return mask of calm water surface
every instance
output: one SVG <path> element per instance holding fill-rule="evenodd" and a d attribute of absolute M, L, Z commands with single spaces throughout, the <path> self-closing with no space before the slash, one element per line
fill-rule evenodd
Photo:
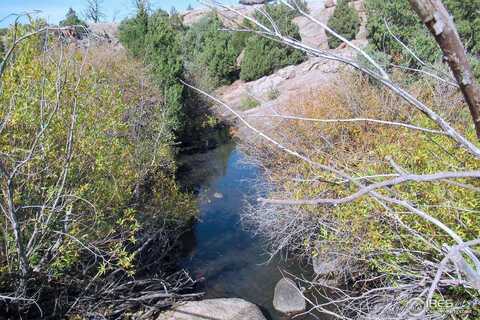
<path fill-rule="evenodd" d="M 267 263 L 268 256 L 265 251 L 265 245 L 260 238 L 254 236 L 243 228 L 240 219 L 246 200 L 254 200 L 256 192 L 254 180 L 261 178 L 261 171 L 256 166 L 243 163 L 244 155 L 231 144 L 227 144 L 206 153 L 186 156 L 182 159 L 181 180 L 198 194 L 200 206 L 200 220 L 183 239 L 185 250 L 180 266 L 187 268 L 196 279 L 204 279 L 202 283 L 207 298 L 238 297 L 254 303 L 261 307 L 268 319 L 289 319 L 274 311 L 272 303 L 274 288 L 277 282 L 282 277 L 281 270 L 286 270 L 299 274 L 310 274 L 311 270 L 306 266 L 304 271 L 297 265 L 290 265 L 276 259 Z"/>

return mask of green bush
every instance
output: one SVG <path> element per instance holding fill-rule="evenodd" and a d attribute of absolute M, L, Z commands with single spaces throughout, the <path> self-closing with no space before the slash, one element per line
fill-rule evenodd
<path fill-rule="evenodd" d="M 234 33 L 227 32 L 220 29 L 224 27 L 218 16 L 212 15 L 204 18 L 197 23 L 192 25 L 183 36 L 183 50 L 184 60 L 188 66 L 190 75 L 200 87 L 212 89 L 220 85 L 230 83 L 237 78 L 238 70 L 236 64 L 236 60 L 243 47 Z"/>
<path fill-rule="evenodd" d="M 389 33 L 385 25 L 386 20 L 393 34 L 412 49 L 423 60 L 429 63 L 433 63 L 440 60 L 442 55 L 436 43 L 409 5 L 408 1 L 382 0 L 367 0 L 366 5 L 368 17 L 367 27 L 369 34 L 370 43 L 374 46 L 377 51 L 383 52 L 389 55 L 395 64 L 405 64 L 414 67 L 419 67 L 418 62 L 410 55 L 406 51 Z M 454 18 L 457 28 L 465 46 L 472 56 L 472 60 L 477 60 L 480 53 L 480 16 L 477 9 L 480 8 L 480 0 L 469 0 L 465 1 L 455 0 L 445 0 L 444 3 Z M 479 70 L 475 72 L 476 76 L 480 76 Z M 479 63 L 474 61 L 474 65 Z"/>
<path fill-rule="evenodd" d="M 99 279 L 107 270 L 120 269 L 131 272 L 135 271 L 134 256 L 130 250 L 136 241 L 141 228 L 138 222 L 148 214 L 141 214 L 132 208 L 135 185 L 147 176 L 159 177 L 155 187 L 161 194 L 160 219 L 180 221 L 192 212 L 192 201 L 179 191 L 173 177 L 173 166 L 172 138 L 168 131 L 161 98 L 144 76 L 142 66 L 127 58 L 122 51 L 115 51 L 108 47 L 92 47 L 84 58 L 82 51 L 65 50 L 52 39 L 52 45 L 43 53 L 43 35 L 36 35 L 25 39 L 17 48 L 1 79 L 0 118 L 6 120 L 0 134 L 0 153 L 5 156 L 0 181 L 4 186 L 12 169 L 25 158 L 25 166 L 18 168 L 18 173 L 13 176 L 15 197 L 11 198 L 4 187 L 0 192 L 0 202 L 13 199 L 15 207 L 21 207 L 19 241 L 25 245 L 27 263 L 31 269 L 38 268 L 31 276 L 36 278 L 45 273 L 54 282 L 83 286 L 82 280 Z M 5 238 L 1 245 L 0 275 L 18 273 L 19 265 L 13 226 L 4 214 L 0 218 Z M 37 25 L 18 26 L 18 37 L 38 29 Z M 15 290 L 18 283 L 12 281 L 2 290 Z M 88 258 L 93 251 L 89 247 L 97 249 L 94 262 Z M 46 204 L 40 214 L 37 204 Z M 62 230 L 65 236 L 59 237 L 57 230 Z M 69 283 L 72 275 L 76 282 Z M 61 195 L 58 203 L 53 199 Z M 29 149 L 32 157 L 26 156 Z"/>
<path fill-rule="evenodd" d="M 183 85 L 179 83 L 179 79 L 181 79 L 183 74 L 183 64 L 181 54 L 180 41 L 179 36 L 171 24 L 168 14 L 160 10 L 148 18 L 148 30 L 145 36 L 145 59 L 151 68 L 152 78 L 162 91 L 166 108 L 166 116 L 169 121 L 171 130 L 179 133 L 182 129 L 184 119 L 183 108 Z"/>
<path fill-rule="evenodd" d="M 218 126 L 210 120 L 211 116 L 206 104 L 200 97 L 184 87 L 179 80 L 186 78 L 191 83 L 208 90 L 212 89 L 222 83 L 228 82 L 233 78 L 234 66 L 237 55 L 230 44 L 231 34 L 219 31 L 221 24 L 219 19 L 214 16 L 209 16 L 188 28 L 184 27 L 178 14 L 169 14 L 160 10 L 150 15 L 145 11 L 139 10 L 136 17 L 123 21 L 120 30 L 120 40 L 131 54 L 143 60 L 150 70 L 150 77 L 161 91 L 164 98 L 164 116 L 168 121 L 168 131 L 174 133 L 177 141 L 181 142 L 182 148 L 190 149 L 200 147 L 203 142 L 202 134 L 208 134 Z"/>
<path fill-rule="evenodd" d="M 448 9 L 454 17 L 454 22 L 456 23 L 457 29 L 462 38 L 467 50 L 473 54 L 479 56 L 480 54 L 480 0 L 443 0 Z"/>
<path fill-rule="evenodd" d="M 240 109 L 243 111 L 249 110 L 258 107 L 260 104 L 260 102 L 256 99 L 253 97 L 249 95 L 245 95 L 247 96 L 242 97 L 240 103 Z"/>
<path fill-rule="evenodd" d="M 6 50 L 4 42 L 5 40 L 5 35 L 3 29 L 0 29 L 0 63 L 1 63 L 3 59 L 6 52 L 5 52 Z"/>
<path fill-rule="evenodd" d="M 328 26 L 342 36 L 348 40 L 354 39 L 359 30 L 360 22 L 359 17 L 355 9 L 349 5 L 347 0 L 340 0 L 335 8 L 334 12 L 332 16 L 328 22 Z M 330 48 L 336 48 L 343 42 L 335 37 L 329 34 L 328 39 L 328 43 Z"/>
<path fill-rule="evenodd" d="M 432 63 L 440 57 L 439 51 L 437 50 L 436 45 L 429 34 L 427 29 L 422 25 L 407 1 L 383 0 L 367 0 L 366 5 L 368 16 L 367 28 L 369 33 L 369 39 L 371 43 L 377 51 L 383 52 L 391 56 L 395 64 L 407 64 L 411 66 L 415 64 L 413 58 L 405 52 L 401 44 L 396 41 L 389 33 L 384 20 L 386 20 L 392 32 L 399 40 L 408 45 L 411 45 L 419 56 L 423 58 L 427 58 Z"/>
<path fill-rule="evenodd" d="M 245 54 L 241 66 L 240 79 L 247 81 L 255 80 L 272 73 L 276 70 L 285 66 L 297 64 L 305 60 L 305 55 L 303 52 L 281 44 L 275 41 L 267 39 L 261 36 L 253 35 L 246 40 Z M 283 34 L 291 37 L 300 40 L 300 36 L 298 26 L 292 21 L 296 13 L 283 4 L 278 5 L 272 4 L 264 8 L 277 24 L 280 30 Z M 257 14 L 256 17 L 262 23 L 269 25 L 268 21 L 263 15 Z"/>
<path fill-rule="evenodd" d="M 145 7 L 140 7 L 135 17 L 133 18 L 123 20 L 120 25 L 118 31 L 119 39 L 125 47 L 134 57 L 139 58 L 143 58 L 145 53 L 145 36 L 148 30 L 148 14 Z"/>

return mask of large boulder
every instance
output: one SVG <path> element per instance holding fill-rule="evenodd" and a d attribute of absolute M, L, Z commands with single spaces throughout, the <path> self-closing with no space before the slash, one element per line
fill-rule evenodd
<path fill-rule="evenodd" d="M 304 298 L 300 290 L 294 281 L 290 279 L 286 278 L 282 278 L 277 284 L 275 288 L 274 294 L 273 305 L 276 310 L 283 313 L 295 313 L 304 311 L 306 308 L 306 303 Z"/>
<path fill-rule="evenodd" d="M 204 320 L 208 319 L 223 320 L 243 320 L 247 319 L 252 320 L 266 320 L 258 307 L 250 302 L 237 298 L 223 298 L 221 299 L 210 299 L 199 301 L 195 301 L 187 302 L 177 307 L 170 311 L 161 314 L 156 320 Z"/>

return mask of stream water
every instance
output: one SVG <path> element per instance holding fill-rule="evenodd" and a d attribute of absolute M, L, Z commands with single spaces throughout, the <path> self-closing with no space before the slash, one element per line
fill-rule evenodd
<path fill-rule="evenodd" d="M 307 267 L 303 270 L 296 264 L 289 264 L 280 259 L 275 259 L 267 263 L 268 257 L 265 250 L 265 245 L 259 237 L 255 237 L 243 228 L 241 222 L 241 214 L 247 200 L 257 193 L 253 180 L 261 178 L 261 172 L 258 167 L 244 162 L 244 155 L 232 144 L 226 144 L 208 152 L 182 157 L 180 179 L 198 195 L 200 210 L 200 220 L 189 233 L 183 237 L 184 251 L 182 255 L 181 266 L 190 271 L 196 279 L 202 279 L 202 288 L 205 293 L 205 298 L 238 297 L 257 304 L 268 319 L 289 319 L 274 310 L 272 303 L 275 284 L 282 278 L 281 270 L 287 270 L 296 274 L 305 274 L 310 272 Z M 297 319 L 311 319 L 306 317 Z"/>

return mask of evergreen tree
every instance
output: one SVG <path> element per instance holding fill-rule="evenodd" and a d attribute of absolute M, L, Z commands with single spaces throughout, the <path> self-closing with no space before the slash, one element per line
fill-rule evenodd
<path fill-rule="evenodd" d="M 74 9 L 70 8 L 69 9 L 66 15 L 64 20 L 60 21 L 59 25 L 63 27 L 68 26 L 75 26 L 76 35 L 74 35 L 78 38 L 82 38 L 85 33 L 86 33 L 87 24 L 78 17 L 77 14 Z"/>
<path fill-rule="evenodd" d="M 166 12 L 159 10 L 150 17 L 148 23 L 148 30 L 145 39 L 145 59 L 151 67 L 153 79 L 163 92 L 170 128 L 175 132 L 181 132 L 184 120 L 183 107 L 183 86 L 177 81 L 182 78 L 183 70 L 183 66 L 179 36 L 170 21 L 169 16 Z"/>
<path fill-rule="evenodd" d="M 62 26 L 72 26 L 77 25 L 86 26 L 85 22 L 80 19 L 77 14 L 75 10 L 70 7 L 68 10 L 64 20 L 60 21 L 59 25 Z"/>
<path fill-rule="evenodd" d="M 221 84 L 230 83 L 234 78 L 236 71 L 236 60 L 240 52 L 233 47 L 232 39 L 232 35 L 231 33 L 219 30 L 223 27 L 221 20 L 215 15 L 210 22 L 209 27 L 204 37 L 204 42 L 203 49 L 199 56 L 199 64 L 206 66 L 207 71 L 215 86 Z"/>
<path fill-rule="evenodd" d="M 357 13 L 355 9 L 349 5 L 347 0 L 339 0 L 332 16 L 328 22 L 328 26 L 336 32 L 348 40 L 353 40 L 358 32 L 360 24 L 360 20 Z M 343 42 L 335 37 L 329 34 L 328 39 L 329 47 L 333 49 L 339 46 Z"/>
<path fill-rule="evenodd" d="M 369 41 L 374 50 L 387 54 L 395 64 L 405 64 L 412 67 L 421 67 L 418 63 L 389 33 L 385 25 L 385 20 L 387 21 L 392 33 L 405 44 L 412 48 L 421 59 L 427 62 L 432 63 L 441 59 L 442 54 L 429 32 L 411 9 L 408 1 L 384 0 L 366 0 L 366 5 L 368 16 L 367 26 L 369 37 Z M 480 63 L 478 59 L 480 55 L 480 15 L 478 11 L 480 7 L 480 0 L 444 0 L 444 4 L 452 15 L 462 40 L 471 56 L 471 62 L 476 76 L 480 77 Z"/>
<path fill-rule="evenodd" d="M 119 38 L 121 42 L 129 51 L 133 56 L 139 58 L 143 58 L 145 54 L 145 37 L 147 33 L 148 29 L 148 19 L 149 19 L 147 3 L 143 1 L 137 1 L 137 12 L 135 17 L 130 19 L 123 20 L 119 27 Z"/>
<path fill-rule="evenodd" d="M 250 37 L 246 41 L 245 54 L 241 66 L 240 79 L 248 81 L 255 80 L 263 76 L 268 75 L 278 69 L 288 65 L 298 64 L 304 60 L 305 54 L 298 50 L 281 44 L 275 41 L 267 39 L 263 37 L 254 35 Z M 281 32 L 286 35 L 296 39 L 300 39 L 299 29 L 297 25 L 293 23 L 293 19 L 296 13 L 283 4 L 271 4 L 264 8 L 277 24 Z M 268 25 L 270 23 L 264 15 L 257 14 L 256 18 L 261 22 Z"/>

